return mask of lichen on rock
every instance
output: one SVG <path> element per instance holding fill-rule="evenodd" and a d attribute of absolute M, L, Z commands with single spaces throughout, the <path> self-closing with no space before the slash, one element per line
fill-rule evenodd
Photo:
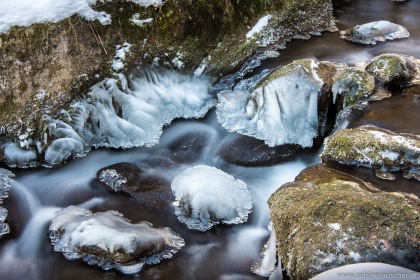
<path fill-rule="evenodd" d="M 325 148 L 321 155 L 323 161 L 334 161 L 348 165 L 360 165 L 370 167 L 380 171 L 404 171 L 406 176 L 419 178 L 420 158 L 420 137 L 416 135 L 397 133 L 371 125 L 366 125 L 357 128 L 340 130 L 325 140 Z"/>
<path fill-rule="evenodd" d="M 397 265 L 419 271 L 420 256 L 419 251 L 420 230 L 419 201 L 415 196 L 398 193 L 389 193 L 378 191 L 370 184 L 351 176 L 320 165 L 316 165 L 306 169 L 297 176 L 294 182 L 286 184 L 275 192 L 269 199 L 270 215 L 278 242 L 277 250 L 288 274 L 293 279 L 309 279 L 323 271 L 347 264 L 363 262 L 380 262 Z"/>
<path fill-rule="evenodd" d="M 375 76 L 379 81 L 385 85 L 390 86 L 398 86 L 400 87 L 405 85 L 411 81 L 415 77 L 419 70 L 419 65 L 417 61 L 414 57 L 398 54 L 383 54 L 373 58 L 369 61 L 366 67 L 366 71 L 371 74 Z"/>

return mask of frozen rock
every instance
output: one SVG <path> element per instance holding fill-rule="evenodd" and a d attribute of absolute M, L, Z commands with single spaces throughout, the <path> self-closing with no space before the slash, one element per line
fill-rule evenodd
<path fill-rule="evenodd" d="M 163 207 L 168 206 L 167 202 L 173 199 L 169 183 L 164 179 L 156 175 L 150 175 L 143 169 L 133 164 L 125 162 L 122 162 L 105 167 L 99 170 L 97 174 L 98 179 L 114 191 L 117 192 L 123 192 L 127 193 L 145 205 Z"/>
<path fill-rule="evenodd" d="M 8 197 L 10 188 L 11 188 L 11 184 L 13 181 L 12 177 L 16 176 L 10 171 L 2 168 L 0 168 L 0 238 L 1 237 L 6 234 L 10 232 L 10 229 L 7 223 L 5 223 L 5 220 L 7 216 L 8 212 L 5 208 L 1 206 L 1 203 L 2 205 L 4 199 Z"/>
<path fill-rule="evenodd" d="M 416 135 L 397 133 L 374 126 L 370 125 L 366 125 L 352 129 L 344 129 L 337 132 L 325 140 L 325 148 L 321 155 L 323 161 L 334 161 L 348 165 L 360 165 L 369 167 L 381 171 L 404 171 L 407 177 L 411 177 L 420 178 L 420 137 Z"/>
<path fill-rule="evenodd" d="M 350 106 L 359 102 L 367 99 L 373 94 L 375 87 L 375 80 L 373 76 L 366 72 L 366 71 L 351 67 L 347 67 L 342 71 L 334 78 L 334 82 L 332 87 L 333 97 L 333 102 L 335 103 L 342 100 L 342 107 Z M 340 99 L 338 95 L 342 95 Z"/>
<path fill-rule="evenodd" d="M 390 193 L 379 191 L 371 184 L 357 178 L 321 165 L 316 165 L 303 170 L 296 178 L 294 182 L 285 184 L 274 193 L 269 199 L 270 217 L 273 224 L 278 242 L 277 250 L 287 272 L 291 279 L 308 279 L 324 271 L 348 264 L 364 262 L 381 262 L 404 267 L 416 271 L 420 270 L 420 254 L 418 249 L 420 245 L 419 200 L 414 194 Z"/>
<path fill-rule="evenodd" d="M 31 149 L 26 149 L 22 148 L 16 143 L 9 142 L 2 145 L 1 148 L 3 155 L 8 166 L 13 167 L 18 167 L 23 168 L 37 166 L 37 155 L 35 151 Z"/>
<path fill-rule="evenodd" d="M 375 45 L 379 42 L 384 42 L 387 40 L 392 40 L 402 38 L 408 38 L 410 35 L 406 28 L 400 25 L 392 23 L 388 21 L 380 20 L 382 21 L 377 21 L 355 26 L 354 28 L 344 31 L 340 32 L 342 38 L 352 42 Z"/>
<path fill-rule="evenodd" d="M 293 63 L 277 69 L 265 77 L 253 88 L 235 87 L 233 91 L 225 91 L 218 94 L 217 114 L 218 120 L 227 130 L 237 132 L 244 135 L 251 136 L 264 141 L 268 146 L 272 147 L 284 144 L 296 144 L 306 147 L 312 146 L 313 140 L 318 134 L 318 99 L 322 94 L 321 90 L 324 83 L 317 73 L 320 64 L 310 59 L 294 61 Z"/>
<path fill-rule="evenodd" d="M 52 137 L 57 138 L 47 150 L 44 159 L 46 167 L 60 164 L 68 158 L 81 156 L 92 147 L 130 148 L 140 146 L 152 146 L 158 143 L 164 125 L 169 124 L 174 118 L 198 118 L 204 116 L 210 108 L 214 106 L 216 102 L 208 90 L 210 84 L 208 79 L 203 77 L 190 77 L 174 71 L 164 72 L 148 72 L 140 77 L 136 77 L 131 80 L 131 89 L 119 90 L 116 79 L 107 79 L 93 86 L 88 94 L 88 98 L 73 102 L 69 123 L 51 118 L 50 133 Z"/>
<path fill-rule="evenodd" d="M 418 71 L 418 65 L 416 60 L 414 57 L 398 54 L 383 54 L 372 59 L 366 67 L 366 71 L 377 77 L 379 81 L 386 85 L 395 86 L 401 86 L 405 85 L 413 79 L 416 75 Z"/>
<path fill-rule="evenodd" d="M 73 206 L 68 207 L 56 212 L 49 228 L 51 241 L 55 251 L 63 252 L 64 256 L 70 260 L 83 258 L 84 261 L 91 265 L 97 265 L 106 270 L 115 268 L 124 273 L 131 274 L 139 272 L 145 264 L 157 264 L 163 259 L 169 259 L 185 244 L 183 239 L 169 228 L 153 228 L 149 222 L 141 222 L 133 224 L 118 212 L 114 211 L 98 212 L 94 214 L 90 211 L 86 209 Z"/>
<path fill-rule="evenodd" d="M 207 231 L 214 225 L 221 223 L 228 224 L 237 224 L 246 222 L 251 211 L 253 202 L 252 198 L 247 188 L 246 183 L 214 167 L 199 165 L 187 169 L 174 178 L 171 186 L 175 199 L 175 213 L 180 222 L 186 224 L 189 229 L 193 229 L 201 231 Z"/>

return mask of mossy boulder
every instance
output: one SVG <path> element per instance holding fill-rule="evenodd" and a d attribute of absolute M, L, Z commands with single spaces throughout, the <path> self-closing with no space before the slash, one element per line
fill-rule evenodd
<path fill-rule="evenodd" d="M 334 84 L 333 82 L 332 88 L 334 103 L 338 100 L 340 101 L 342 100 L 343 107 L 350 106 L 367 99 L 374 93 L 375 87 L 375 78 L 367 72 L 363 70 L 353 67 L 347 67 L 339 73 L 334 79 Z M 342 95 L 339 98 L 338 95 Z"/>
<path fill-rule="evenodd" d="M 405 171 L 405 175 L 409 177 L 415 175 L 417 178 L 420 166 L 420 137 L 416 135 L 397 133 L 371 125 L 367 125 L 356 128 L 340 130 L 325 140 L 325 148 L 321 155 L 323 161 L 327 161 L 331 160 L 348 165 L 358 165 L 370 167 L 380 171 Z"/>
<path fill-rule="evenodd" d="M 324 271 L 340 266 L 352 263 L 367 262 L 381 262 L 409 268 L 413 270 L 420 270 L 420 227 L 419 200 L 413 195 L 381 192 L 368 183 L 346 174 L 320 165 L 316 165 L 303 170 L 292 183 L 285 184 L 272 195 L 268 202 L 270 209 L 270 215 L 278 242 L 277 250 L 287 272 L 291 279 L 308 279 Z"/>
<path fill-rule="evenodd" d="M 418 71 L 418 65 L 416 59 L 413 57 L 403 55 L 395 54 L 383 54 L 372 59 L 366 67 L 366 71 L 371 74 L 375 76 L 382 84 L 389 86 L 401 86 L 405 85 L 413 79 L 416 75 Z"/>

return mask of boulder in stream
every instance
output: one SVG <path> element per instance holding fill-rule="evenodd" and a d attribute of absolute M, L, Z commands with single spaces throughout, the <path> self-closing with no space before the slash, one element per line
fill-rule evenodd
<path fill-rule="evenodd" d="M 375 76 L 379 81 L 385 85 L 390 86 L 401 86 L 405 85 L 413 79 L 416 75 L 418 71 L 419 67 L 417 61 L 414 57 L 398 54 L 382 54 L 370 60 L 370 61 L 366 67 L 366 71 Z"/>
<path fill-rule="evenodd" d="M 330 63 L 317 62 L 311 59 L 296 60 L 290 64 L 276 69 L 248 88 L 236 87 L 231 91 L 224 91 L 218 94 L 217 114 L 218 120 L 227 130 L 236 132 L 262 140 L 270 147 L 274 147 L 284 144 L 295 144 L 305 147 L 312 147 L 313 139 L 319 135 L 326 123 L 326 111 L 332 102 L 331 95 L 325 92 L 324 79 L 329 81 L 328 74 L 335 73 L 335 67 Z"/>
<path fill-rule="evenodd" d="M 291 279 L 308 279 L 324 271 L 347 264 L 365 262 L 380 262 L 405 267 L 416 271 L 420 270 L 420 202 L 417 197 L 411 194 L 395 193 L 388 193 L 380 191 L 372 185 L 357 178 L 321 165 L 316 165 L 303 170 L 296 178 L 294 182 L 285 184 L 272 195 L 268 202 L 270 209 L 270 215 L 278 241 L 277 250 L 287 272 Z"/>
<path fill-rule="evenodd" d="M 84 261 L 91 265 L 97 265 L 106 270 L 115 268 L 126 274 L 131 274 L 139 272 L 145 264 L 157 264 L 163 259 L 170 259 L 185 243 L 183 239 L 169 228 L 153 228 L 151 223 L 145 221 L 133 224 L 120 213 L 115 211 L 98 212 L 94 214 L 89 210 L 74 206 L 70 206 L 56 212 L 49 228 L 51 241 L 55 251 L 63 252 L 64 256 L 70 260 L 83 258 Z"/>
<path fill-rule="evenodd" d="M 201 231 L 206 231 L 219 223 L 228 224 L 237 224 L 246 222 L 248 219 L 248 214 L 252 211 L 253 200 L 247 187 L 246 183 L 214 167 L 203 165 L 198 165 L 187 169 L 174 178 L 171 187 L 176 200 L 174 203 L 176 216 L 180 222 L 186 224 L 188 228 Z"/>
<path fill-rule="evenodd" d="M 377 175 L 390 180 L 394 177 L 387 172 L 398 171 L 405 171 L 404 177 L 414 177 L 420 180 L 420 137 L 417 135 L 397 133 L 371 125 L 367 125 L 356 128 L 340 130 L 325 140 L 325 148 L 321 155 L 323 161 L 327 161 L 331 160 L 348 165 L 359 165 L 369 167 L 375 169 Z"/>
<path fill-rule="evenodd" d="M 166 202 L 171 200 L 173 198 L 169 183 L 164 179 L 156 175 L 151 175 L 141 168 L 131 163 L 125 162 L 117 163 L 100 169 L 97 173 L 97 178 L 115 192 L 123 192 L 128 194 L 143 204 L 153 206 L 157 205 L 160 207 L 167 204 Z"/>
<path fill-rule="evenodd" d="M 371 22 L 364 24 L 355 26 L 354 28 L 340 32 L 341 36 L 340 37 L 349 41 L 362 44 L 366 44 L 375 45 L 379 42 L 384 42 L 387 40 L 392 40 L 402 38 L 408 38 L 410 35 L 406 28 L 400 25 L 383 20 L 379 21 Z"/>

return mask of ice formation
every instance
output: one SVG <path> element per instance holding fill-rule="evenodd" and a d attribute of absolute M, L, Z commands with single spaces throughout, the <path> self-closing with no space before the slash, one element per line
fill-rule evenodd
<path fill-rule="evenodd" d="M 310 65 L 292 64 L 279 69 L 269 75 L 253 90 L 238 85 L 232 90 L 224 91 L 218 94 L 217 115 L 218 120 L 227 130 L 254 137 L 264 141 L 268 146 L 272 147 L 284 144 L 296 144 L 306 147 L 312 146 L 313 138 L 317 136 L 318 130 L 318 114 L 317 109 L 318 99 L 323 83 L 315 71 L 318 63 L 310 61 Z"/>
<path fill-rule="evenodd" d="M 4 222 L 7 216 L 8 212 L 5 208 L 1 206 L 1 203 L 2 205 L 4 199 L 8 197 L 10 188 L 11 188 L 11 184 L 13 181 L 12 177 L 14 177 L 13 173 L 5 169 L 0 168 L 0 233 L 0 237 L 10 232 L 10 230 L 8 224 Z"/>
<path fill-rule="evenodd" d="M 22 167 L 20 168 L 36 166 L 37 159 L 37 155 L 35 151 L 22 148 L 16 143 L 4 143 L 1 147 L 3 154 L 7 163 L 10 167 Z"/>
<path fill-rule="evenodd" d="M 380 20 L 382 21 L 377 21 L 355 26 L 355 27 L 349 30 L 343 31 L 340 32 L 342 38 L 352 42 L 375 45 L 378 42 L 384 42 L 387 40 L 392 40 L 402 38 L 408 38 L 410 35 L 406 28 L 400 25 L 388 21 Z"/>
<path fill-rule="evenodd" d="M 68 157 L 80 157 L 92 147 L 129 148 L 139 146 L 152 146 L 158 143 L 164 125 L 168 124 L 175 118 L 198 118 L 204 116 L 210 108 L 214 106 L 216 101 L 209 93 L 208 89 L 210 85 L 208 79 L 201 77 L 190 77 L 174 71 L 160 73 L 156 72 L 147 72 L 144 76 L 133 78 L 131 82 L 131 88 L 121 92 L 117 85 L 118 81 L 114 79 L 106 79 L 102 82 L 94 85 L 86 98 L 73 103 L 69 123 L 54 119 L 50 119 L 51 124 L 49 130 L 50 136 L 56 138 L 46 150 L 44 160 L 46 166 L 53 166 L 63 163 Z"/>
<path fill-rule="evenodd" d="M 82 258 L 86 262 L 91 265 L 97 265 L 106 270 L 115 268 L 126 274 L 131 274 L 139 272 L 142 268 L 144 264 L 157 264 L 163 259 L 170 259 L 185 243 L 183 239 L 169 228 L 153 228 L 149 222 L 142 222 L 133 224 L 118 212 L 114 211 L 98 212 L 94 214 L 90 211 L 86 209 L 73 206 L 57 211 L 49 227 L 50 233 L 50 238 L 55 251 L 63 252 L 64 256 L 70 260 Z"/>
<path fill-rule="evenodd" d="M 207 231 L 213 226 L 221 222 L 225 224 L 236 224 L 246 222 L 248 218 L 248 214 L 251 212 L 253 201 L 245 182 L 239 180 L 217 168 L 203 165 L 199 165 L 187 169 L 174 178 L 171 187 L 175 197 L 175 213 L 180 222 L 186 224 L 189 229 L 193 229 L 201 231 Z"/>
<path fill-rule="evenodd" d="M 29 26 L 36 23 L 51 22 L 58 22 L 74 15 L 77 14 L 86 20 L 91 21 L 98 20 L 101 24 L 106 25 L 111 24 L 111 16 L 103 11 L 95 11 L 92 7 L 100 3 L 106 2 L 110 0 L 39 0 L 35 1 L 29 0 L 21 0 L 17 1 L 11 0 L 3 0 L 1 4 L 0 15 L 0 34 L 5 33 L 13 26 Z M 143 7 L 147 7 L 152 5 L 157 6 L 162 5 L 163 1 L 159 0 L 128 0 Z"/>
<path fill-rule="evenodd" d="M 251 269 L 256 274 L 267 277 L 271 275 L 275 271 L 277 267 L 277 240 L 275 232 L 273 228 L 272 223 L 269 224 L 269 229 L 271 232 L 270 237 L 264 247 L 263 251 L 261 255 L 262 258 L 254 263 Z M 281 272 L 281 265 L 279 265 L 280 270 Z"/>

